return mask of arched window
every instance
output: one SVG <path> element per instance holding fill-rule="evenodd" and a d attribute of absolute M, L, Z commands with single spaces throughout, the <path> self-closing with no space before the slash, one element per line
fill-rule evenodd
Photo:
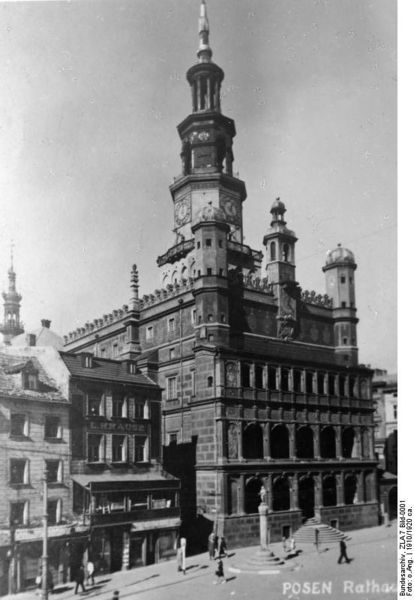
<path fill-rule="evenodd" d="M 285 458 L 289 458 L 289 432 L 286 426 L 281 424 L 276 426 L 271 430 L 270 437 L 270 449 L 271 457 L 276 459 Z"/>
<path fill-rule="evenodd" d="M 322 458 L 336 458 L 336 453 L 335 432 L 333 427 L 329 426 L 323 428 L 320 435 L 320 450 Z"/>
<path fill-rule="evenodd" d="M 270 244 L 270 260 L 273 261 L 276 259 L 276 245 L 274 241 L 273 240 Z"/>
<path fill-rule="evenodd" d="M 296 438 L 297 458 L 314 458 L 313 436 L 313 430 L 308 426 L 302 426 L 297 430 L 296 434 Z"/>
<path fill-rule="evenodd" d="M 246 480 L 245 491 L 245 511 L 247 514 L 256 513 L 258 512 L 258 507 L 261 501 L 259 494 L 262 486 L 262 482 L 258 477 L 254 477 Z"/>
<path fill-rule="evenodd" d="M 323 478 L 322 486 L 323 494 L 323 506 L 335 506 L 337 503 L 337 498 L 336 477 L 333 475 L 328 475 Z"/>
<path fill-rule="evenodd" d="M 171 283 L 178 283 L 178 275 L 177 271 L 174 271 L 171 278 Z"/>
<path fill-rule="evenodd" d="M 213 378 L 212 376 L 208 376 L 207 379 L 207 386 L 208 388 L 212 388 L 213 386 Z"/>
<path fill-rule="evenodd" d="M 304 476 L 299 479 L 298 496 L 298 501 L 299 507 L 302 511 L 303 516 L 306 518 L 310 518 L 314 516 L 314 481 L 312 476 Z"/>
<path fill-rule="evenodd" d="M 282 249 L 282 258 L 284 262 L 289 262 L 290 258 L 290 249 L 289 244 L 284 243 Z"/>
<path fill-rule="evenodd" d="M 287 477 L 278 477 L 273 484 L 273 511 L 282 511 L 290 509 L 290 497 L 289 482 Z"/>
<path fill-rule="evenodd" d="M 349 474 L 345 476 L 344 487 L 344 500 L 345 504 L 349 505 L 350 504 L 354 504 L 356 501 L 357 481 L 355 475 Z"/>
<path fill-rule="evenodd" d="M 344 458 L 349 458 L 353 457 L 354 441 L 355 436 L 354 431 L 352 427 L 345 427 L 342 432 L 342 454 Z"/>
<path fill-rule="evenodd" d="M 243 457 L 247 459 L 263 459 L 263 435 L 261 426 L 255 422 L 255 424 L 251 424 L 246 427 L 243 432 Z"/>

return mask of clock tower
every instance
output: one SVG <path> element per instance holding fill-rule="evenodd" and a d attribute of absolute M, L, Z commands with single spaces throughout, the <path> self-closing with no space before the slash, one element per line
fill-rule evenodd
<path fill-rule="evenodd" d="M 205 1 L 201 1 L 199 23 L 199 47 L 197 53 L 197 62 L 186 73 L 191 92 L 192 111 L 178 126 L 178 131 L 181 141 L 181 173 L 170 187 L 174 208 L 174 223 L 173 230 L 176 235 L 176 245 L 163 256 L 158 259 L 159 266 L 178 261 L 182 263 L 178 268 L 185 268 L 185 260 L 192 248 L 190 242 L 193 238 L 192 228 L 197 214 L 207 205 L 223 210 L 229 230 L 229 239 L 241 244 L 243 239 L 242 204 L 246 196 L 245 183 L 233 175 L 233 139 L 236 134 L 234 121 L 221 113 L 221 86 L 224 76 L 223 70 L 212 61 L 212 52 L 209 42 L 209 26 Z M 189 274 L 193 276 L 190 265 L 187 266 Z"/>

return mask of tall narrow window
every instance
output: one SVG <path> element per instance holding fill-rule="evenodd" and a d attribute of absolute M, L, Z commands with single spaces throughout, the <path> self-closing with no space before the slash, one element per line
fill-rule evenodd
<path fill-rule="evenodd" d="M 10 459 L 10 485 L 27 485 L 29 482 L 29 461 L 26 459 Z"/>
<path fill-rule="evenodd" d="M 61 460 L 46 460 L 47 478 L 47 483 L 49 484 L 58 483 L 62 483 L 63 479 L 63 464 Z"/>
<path fill-rule="evenodd" d="M 169 400 L 177 398 L 177 377 L 175 376 L 173 377 L 168 377 L 167 380 L 167 399 Z"/>
<path fill-rule="evenodd" d="M 46 416 L 45 423 L 45 439 L 62 439 L 62 429 L 61 422 L 59 417 L 50 416 Z"/>
<path fill-rule="evenodd" d="M 28 436 L 28 419 L 26 414 L 20 413 L 12 413 L 10 416 L 10 435 L 16 437 L 24 437 Z"/>
<path fill-rule="evenodd" d="M 126 436 L 122 435 L 112 435 L 112 462 L 126 462 L 127 454 L 127 440 Z"/>
<path fill-rule="evenodd" d="M 275 260 L 276 256 L 276 246 L 274 241 L 273 240 L 270 244 L 270 260 L 273 261 Z"/>
<path fill-rule="evenodd" d="M 103 462 L 103 436 L 99 434 L 88 434 L 88 462 Z"/>
<path fill-rule="evenodd" d="M 148 444 L 147 441 L 147 437 L 141 436 L 134 436 L 134 463 L 145 462 L 148 460 L 147 451 Z"/>
<path fill-rule="evenodd" d="M 17 502 L 10 502 L 10 523 L 16 526 L 23 525 L 29 525 L 29 501 L 19 501 Z"/>

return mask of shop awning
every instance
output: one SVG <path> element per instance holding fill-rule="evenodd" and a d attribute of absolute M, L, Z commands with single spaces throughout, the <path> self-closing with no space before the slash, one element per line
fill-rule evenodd
<path fill-rule="evenodd" d="M 92 491 L 99 492 L 163 489 L 167 488 L 172 489 L 179 489 L 180 483 L 178 479 L 164 472 L 156 471 L 147 471 L 149 472 L 126 474 L 111 473 L 81 474 L 72 476 L 73 481 L 79 485 Z"/>

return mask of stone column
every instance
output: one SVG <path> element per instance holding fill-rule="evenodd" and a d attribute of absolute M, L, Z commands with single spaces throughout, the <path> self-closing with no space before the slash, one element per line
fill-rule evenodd
<path fill-rule="evenodd" d="M 314 458 L 318 459 L 322 458 L 320 456 L 320 429 L 319 425 L 313 425 L 312 428 L 314 434 L 313 438 L 314 454 Z"/>
<path fill-rule="evenodd" d="M 216 422 L 217 438 L 217 443 L 215 446 L 216 448 L 217 462 L 223 463 L 227 457 L 228 453 L 226 450 L 226 446 L 228 446 L 227 436 L 225 427 L 226 423 L 225 421 L 220 419 Z"/>
<path fill-rule="evenodd" d="M 207 92 L 206 93 L 207 98 L 206 99 L 206 104 L 205 108 L 207 109 L 211 109 L 211 82 L 210 77 L 207 77 L 206 88 Z"/>
<path fill-rule="evenodd" d="M 368 427 L 369 439 L 369 455 L 372 460 L 375 456 L 375 451 L 374 432 L 374 428 L 372 427 Z"/>
<path fill-rule="evenodd" d="M 337 459 L 341 459 L 343 458 L 342 453 L 342 445 L 341 426 L 334 426 L 335 434 L 336 455 Z"/>
<path fill-rule="evenodd" d="M 294 388 L 293 381 L 293 369 L 291 368 L 289 368 L 288 377 L 288 389 L 291 393 L 292 392 Z"/>
<path fill-rule="evenodd" d="M 324 389 L 324 393 L 325 395 L 329 395 L 329 386 L 328 377 L 328 373 L 325 373 L 324 376 L 324 386 L 323 384 Z"/>
<path fill-rule="evenodd" d="M 318 387 L 317 382 L 318 372 L 316 371 L 314 371 L 312 377 L 312 393 L 314 394 L 318 394 Z"/>
<path fill-rule="evenodd" d="M 349 398 L 350 396 L 350 379 L 349 375 L 346 375 L 345 378 L 344 389 L 345 397 Z"/>
<path fill-rule="evenodd" d="M 339 397 L 340 396 L 339 383 L 339 374 L 336 374 L 334 377 L 334 388 L 335 396 Z"/>
<path fill-rule="evenodd" d="M 272 474 L 269 473 L 267 477 L 268 500 L 268 506 L 271 512 L 273 509 L 273 481 Z"/>
<path fill-rule="evenodd" d="M 339 473 L 335 475 L 336 480 L 337 498 L 337 505 L 344 505 L 344 473 L 345 472 L 341 471 Z"/>
<path fill-rule="evenodd" d="M 264 423 L 263 436 L 263 455 L 265 460 L 270 460 L 271 457 L 270 452 L 270 426 L 269 422 Z"/>
<path fill-rule="evenodd" d="M 239 480 L 239 494 L 238 498 L 239 502 L 238 513 L 242 515 L 245 514 L 245 480 L 246 476 L 243 474 L 241 474 Z"/>
<path fill-rule="evenodd" d="M 277 366 L 275 370 L 275 376 L 276 382 L 275 380 L 276 390 L 280 391 L 281 379 L 281 367 L 279 366 Z"/>
<path fill-rule="evenodd" d="M 290 502 L 290 509 L 293 510 L 298 509 L 298 477 L 297 473 L 293 473 L 289 480 Z"/>
<path fill-rule="evenodd" d="M 314 475 L 314 495 L 315 509 L 321 509 L 319 508 L 323 505 L 322 498 L 322 478 L 321 473 L 317 473 L 319 474 Z"/>
<path fill-rule="evenodd" d="M 240 421 L 237 424 L 238 444 L 238 452 L 239 460 L 243 460 L 243 423 L 244 422 Z"/>
<path fill-rule="evenodd" d="M 357 473 L 357 502 L 362 504 L 365 500 L 364 487 L 364 473 L 365 472 L 361 471 Z"/>
<path fill-rule="evenodd" d="M 296 425 L 294 424 L 288 424 L 287 426 L 289 430 L 289 455 L 292 459 L 296 458 Z"/>
<path fill-rule="evenodd" d="M 268 508 L 267 504 L 262 501 L 258 508 L 259 513 L 260 529 L 260 545 L 262 550 L 266 550 L 268 547 L 268 540 L 267 523 L 268 519 L 267 518 Z"/>
<path fill-rule="evenodd" d="M 362 458 L 362 445 L 361 432 L 361 428 L 359 427 L 354 427 L 355 435 L 354 442 L 354 446 L 352 454 L 352 458 Z"/>
<path fill-rule="evenodd" d="M 124 570 L 128 570 L 129 568 L 130 552 L 130 532 L 128 531 L 124 531 L 123 533 L 122 546 L 122 564 L 121 569 Z"/>
<path fill-rule="evenodd" d="M 303 393 L 306 393 L 306 371 L 304 368 L 301 372 L 300 381 L 301 390 L 299 390 Z"/>
<path fill-rule="evenodd" d="M 199 77 L 196 81 L 196 94 L 197 110 L 200 110 L 201 108 L 201 81 Z"/>

